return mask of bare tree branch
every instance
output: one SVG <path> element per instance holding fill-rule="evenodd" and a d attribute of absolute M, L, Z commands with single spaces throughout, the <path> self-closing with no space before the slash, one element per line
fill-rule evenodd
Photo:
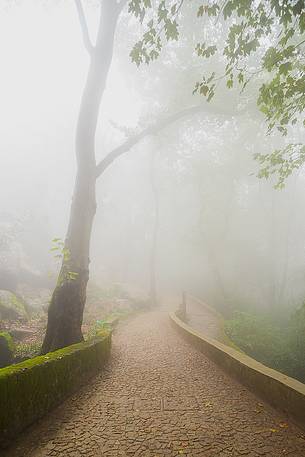
<path fill-rule="evenodd" d="M 148 127 L 141 132 L 128 139 L 121 145 L 114 149 L 103 158 L 98 164 L 96 169 L 97 173 L 96 174 L 97 178 L 104 172 L 109 165 L 120 156 L 129 150 L 144 138 L 149 135 L 155 134 L 161 131 L 171 124 L 182 118 L 199 112 L 203 110 L 203 105 L 199 105 L 184 109 L 159 121 Z"/>
<path fill-rule="evenodd" d="M 87 22 L 85 16 L 84 11 L 81 0 L 74 0 L 75 2 L 76 7 L 82 31 L 84 45 L 90 55 L 91 55 L 94 49 L 94 47 L 91 42 L 89 34 Z"/>
<path fill-rule="evenodd" d="M 144 129 L 143 131 L 129 138 L 122 144 L 114 149 L 109 153 L 97 164 L 96 171 L 96 178 L 100 177 L 107 168 L 119 157 L 130 150 L 134 146 L 147 136 L 149 135 L 153 135 L 163 130 L 170 125 L 181 119 L 201 112 L 205 112 L 210 115 L 213 114 L 217 116 L 224 116 L 227 118 L 244 115 L 249 110 L 249 106 L 245 106 L 240 111 L 233 107 L 224 106 L 220 107 L 214 106 L 209 103 L 205 103 L 199 105 L 186 108 L 174 114 L 167 116 Z"/>

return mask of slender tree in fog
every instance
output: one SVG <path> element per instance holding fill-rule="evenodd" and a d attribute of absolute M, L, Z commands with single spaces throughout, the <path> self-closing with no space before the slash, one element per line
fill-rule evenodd
<path fill-rule="evenodd" d="M 82 97 L 76 132 L 75 148 L 77 161 L 77 172 L 62 265 L 57 284 L 53 294 L 49 308 L 47 329 L 42 349 L 44 353 L 82 340 L 81 326 L 86 297 L 86 289 L 89 276 L 89 259 L 91 232 L 96 209 L 96 181 L 114 161 L 148 135 L 158 132 L 180 119 L 205 110 L 212 112 L 214 108 L 210 103 L 207 109 L 207 103 L 185 108 L 171 115 L 165 115 L 140 132 L 127 139 L 124 143 L 110 152 L 97 165 L 95 151 L 95 135 L 100 108 L 112 59 L 116 27 L 121 11 L 128 1 L 100 0 L 100 15 L 96 43 L 92 45 L 81 0 L 75 0 L 76 7 L 83 36 L 84 45 L 88 52 L 90 60 L 87 78 Z M 236 79 L 245 88 L 248 82 L 248 68 L 246 64 L 241 71 L 239 65 L 243 58 L 249 56 L 260 47 L 260 40 L 280 31 L 283 36 L 280 43 L 273 47 L 269 46 L 264 55 L 262 68 L 254 70 L 275 73 L 271 83 L 263 85 L 260 91 L 260 106 L 266 115 L 270 128 L 277 127 L 285 135 L 288 124 L 294 124 L 297 115 L 303 108 L 302 85 L 304 70 L 299 51 L 303 45 L 302 38 L 293 44 L 289 43 L 304 31 L 304 10 L 299 4 L 287 10 L 276 8 L 271 1 L 260 8 L 255 16 L 255 22 L 251 19 L 254 9 L 254 2 L 241 9 L 238 0 L 225 2 L 224 9 L 216 2 L 210 7 L 198 9 L 198 16 L 223 14 L 225 20 L 234 14 L 245 19 L 242 29 L 230 26 L 228 36 L 229 43 L 225 51 L 227 66 L 224 77 L 230 89 Z M 178 40 L 178 19 L 184 2 L 164 1 L 153 4 L 149 0 L 132 0 L 129 4 L 129 10 L 143 21 L 148 11 L 154 15 L 146 24 L 147 30 L 142 40 L 137 43 L 130 54 L 135 63 L 148 62 L 157 58 L 162 48 L 162 35 L 167 40 Z M 280 181 L 298 165 L 302 163 L 303 146 L 290 144 L 275 156 L 257 156 L 262 164 L 269 163 L 279 171 Z M 196 84 L 195 91 L 212 99 L 216 88 L 216 75 L 212 74 Z M 198 56 L 208 58 L 217 51 L 217 43 L 210 46 L 200 42 L 196 48 Z M 283 96 L 283 84 L 290 88 L 292 105 L 286 105 L 287 96 Z M 292 163 L 292 167 L 286 167 L 288 153 L 288 164 L 292 154 L 297 154 L 297 160 Z M 267 177 L 273 170 L 263 166 L 262 176 Z M 221 106 L 220 111 L 232 112 L 232 107 Z M 273 105 L 274 95 L 278 97 L 279 105 Z M 297 28 L 293 28 L 292 24 L 294 17 L 297 21 Z M 239 107 L 233 107 L 233 112 L 240 111 Z M 249 36 L 244 37 L 245 30 L 249 32 Z M 265 24 L 265 17 L 269 18 Z"/>
<path fill-rule="evenodd" d="M 96 164 L 95 147 L 95 136 L 100 107 L 112 59 L 115 34 L 116 28 L 120 14 L 127 1 L 102 0 L 101 4 L 98 31 L 95 46 L 91 41 L 81 0 L 75 0 L 77 10 L 83 35 L 83 41 L 90 58 L 89 68 L 86 82 L 82 96 L 76 131 L 75 147 L 77 162 L 77 173 L 71 208 L 69 224 L 65 242 L 63 260 L 56 287 L 53 293 L 48 312 L 48 320 L 46 332 L 42 348 L 42 354 L 83 340 L 81 328 L 86 297 L 86 290 L 89 277 L 89 262 L 90 242 L 93 222 L 96 211 L 96 181 L 115 160 L 148 135 L 158 132 L 180 119 L 194 114 L 202 110 L 202 105 L 186 108 L 172 115 L 165 116 L 150 125 L 141 132 L 131 137 L 104 157 L 100 163 Z"/>
<path fill-rule="evenodd" d="M 121 11 L 126 2 L 125 0 L 118 3 L 111 0 L 103 0 L 101 4 L 99 26 L 95 46 L 91 43 L 81 0 L 75 0 L 83 35 L 84 43 L 90 57 L 90 61 L 86 84 L 83 92 L 77 125 L 75 144 L 77 163 L 77 173 L 68 229 L 65 244 L 68 255 L 64 257 L 57 285 L 53 293 L 48 313 L 48 323 L 42 351 L 44 353 L 82 340 L 81 325 L 86 296 L 86 289 L 89 276 L 89 255 L 90 241 L 93 221 L 96 210 L 96 186 L 97 170 L 95 152 L 95 135 L 101 101 L 104 93 L 108 74 L 112 59 L 116 25 Z"/>

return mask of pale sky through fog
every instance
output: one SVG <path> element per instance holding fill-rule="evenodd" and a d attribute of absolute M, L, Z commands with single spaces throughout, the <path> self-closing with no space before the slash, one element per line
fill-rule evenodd
<path fill-rule="evenodd" d="M 207 111 L 173 125 L 151 139 L 142 142 L 116 161 L 97 183 L 97 209 L 92 238 L 92 275 L 100 270 L 111 281 L 146 281 L 154 210 L 150 177 L 151 152 L 156 152 L 158 189 L 160 201 L 159 266 L 160 276 L 172 283 L 188 282 L 205 291 L 208 300 L 222 302 L 222 288 L 232 300 L 258 304 L 278 300 L 274 295 L 275 283 L 285 284 L 283 304 L 298 302 L 304 291 L 303 264 L 305 218 L 303 214 L 304 196 L 304 170 L 300 170 L 288 179 L 286 188 L 280 192 L 273 189 L 272 182 L 257 180 L 258 163 L 253 160 L 253 152 L 267 153 L 284 144 L 285 139 L 278 135 L 265 136 L 266 127 L 263 118 L 250 108 L 247 114 L 235 117 L 222 111 L 222 106 L 235 108 L 239 96 L 238 90 L 228 91 L 224 83 L 217 92 L 214 105 L 206 105 Z M 37 244 L 37 251 L 45 249 L 45 258 L 49 260 L 52 237 L 65 238 L 75 175 L 75 130 L 81 96 L 87 74 L 89 61 L 83 40 L 74 0 L 0 0 L 0 222 L 9 211 L 13 218 L 27 218 L 32 222 L 22 224 L 28 232 L 28 239 Z M 126 127 L 142 127 L 161 118 L 161 113 L 178 111 L 201 101 L 201 97 L 192 96 L 193 82 L 202 77 L 205 65 L 213 66 L 213 61 L 198 61 L 193 54 L 194 37 L 200 27 L 194 28 L 193 12 L 183 18 L 185 39 L 165 46 L 159 59 L 150 65 L 138 68 L 130 62 L 129 51 L 141 32 L 139 24 L 127 14 L 127 7 L 118 25 L 115 51 L 106 91 L 103 98 L 96 138 L 96 160 L 123 141 L 124 134 L 110 122 Z M 98 0 L 84 0 L 83 3 L 93 43 L 99 16 Z M 39 264 L 34 254 L 31 260 L 34 269 Z M 248 91 L 244 97 L 256 97 L 255 91 Z M 303 132 L 299 129 L 295 132 L 302 141 Z"/>
<path fill-rule="evenodd" d="M 20 198 L 20 194 L 31 199 L 41 192 L 50 198 L 50 207 L 63 202 L 69 203 L 67 196 L 72 190 L 75 171 L 74 162 L 74 133 L 79 105 L 89 63 L 83 44 L 81 32 L 73 0 L 51 1 L 26 0 L 12 3 L 0 0 L 0 114 L 1 194 L 0 199 L 1 211 L 5 211 L 9 205 L 12 210 L 22 211 L 23 203 Z M 113 120 L 123 125 L 134 125 L 137 120 L 139 103 L 125 86 L 115 58 L 103 103 L 104 120 Z M 98 152 L 111 147 L 116 141 L 100 127 L 97 134 Z M 85 6 L 91 34 L 93 38 L 98 17 L 98 9 L 89 2 Z"/>

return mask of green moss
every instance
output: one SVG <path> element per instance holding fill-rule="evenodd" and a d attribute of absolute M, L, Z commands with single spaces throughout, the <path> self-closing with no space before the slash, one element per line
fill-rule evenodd
<path fill-rule="evenodd" d="M 22 297 L 18 296 L 11 292 L 6 291 L 2 291 L 0 298 L 0 315 L 3 315 L 2 319 L 12 319 L 21 318 L 27 320 L 28 316 L 27 307 L 25 302 Z"/>
<path fill-rule="evenodd" d="M 14 345 L 13 340 L 10 334 L 6 332 L 0 332 L 0 367 L 4 367 L 8 366 L 13 362 L 14 354 Z"/>
<path fill-rule="evenodd" d="M 11 298 L 11 305 L 23 313 L 27 313 L 26 312 L 23 300 L 12 293 Z"/>
<path fill-rule="evenodd" d="M 91 327 L 87 333 L 86 332 L 85 339 L 87 340 L 98 335 L 102 336 L 106 334 L 110 331 L 114 329 L 118 323 L 118 322 L 131 316 L 135 312 L 128 310 L 118 310 L 120 311 L 115 311 L 109 314 L 102 320 L 97 320 L 95 324 Z"/>
<path fill-rule="evenodd" d="M 45 355 L 36 357 L 26 361 L 0 369 L 0 446 L 6 444 L 7 440 L 44 415 L 52 408 L 61 403 L 64 399 L 75 391 L 85 382 L 102 368 L 110 353 L 111 341 L 111 332 L 88 341 L 73 345 Z"/>
<path fill-rule="evenodd" d="M 13 354 L 15 350 L 15 345 L 12 336 L 7 332 L 2 331 L 1 333 L 0 331 L 0 339 L 4 338 L 6 342 L 9 349 Z"/>
<path fill-rule="evenodd" d="M 83 342 L 72 345 L 44 355 L 35 357 L 11 366 L 6 368 L 0 369 L 0 378 L 8 374 L 12 374 L 24 371 L 25 369 L 29 369 L 42 364 L 62 359 L 63 357 L 71 355 L 77 352 L 85 350 L 99 343 L 100 341 L 109 337 L 109 332 L 99 338 L 99 335 L 95 338 L 86 342 Z"/>

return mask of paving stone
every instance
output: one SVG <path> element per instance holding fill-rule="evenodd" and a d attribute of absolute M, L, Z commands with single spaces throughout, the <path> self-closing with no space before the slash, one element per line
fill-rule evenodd
<path fill-rule="evenodd" d="M 216 365 L 182 339 L 173 329 L 166 313 L 159 311 L 140 315 L 124 325 L 120 325 L 113 336 L 113 347 L 111 360 L 102 374 L 98 376 L 82 390 L 76 394 L 38 423 L 26 431 L 4 455 L 8 457 L 74 457 L 78 456 L 99 457 L 171 457 L 175 456 L 194 457 L 257 457 L 261 456 L 272 457 L 286 456 L 305 457 L 305 446 L 304 433 L 282 415 L 263 403 L 238 383 L 230 378 Z"/>

